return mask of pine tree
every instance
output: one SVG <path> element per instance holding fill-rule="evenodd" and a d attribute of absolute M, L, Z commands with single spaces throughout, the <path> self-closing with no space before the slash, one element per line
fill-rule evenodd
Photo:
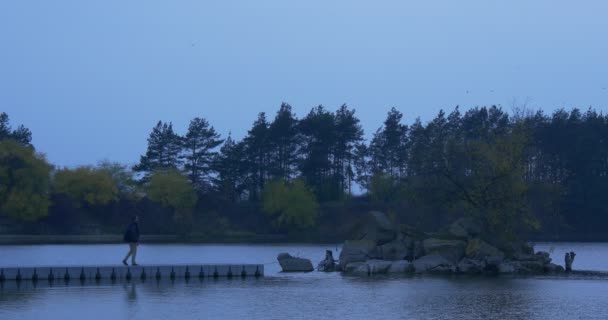
<path fill-rule="evenodd" d="M 217 154 L 213 163 L 213 167 L 217 174 L 214 182 L 220 193 L 227 199 L 232 202 L 238 201 L 241 197 L 247 186 L 247 166 L 245 162 L 245 144 L 242 142 L 236 143 L 229 134 L 218 154 Z"/>
<path fill-rule="evenodd" d="M 355 153 L 357 144 L 363 140 L 363 129 L 361 128 L 360 121 L 355 115 L 355 109 L 351 110 L 344 104 L 336 111 L 335 118 L 335 127 L 336 137 L 334 147 L 334 176 L 339 188 L 338 195 L 341 196 L 346 191 L 351 192 L 351 186 L 354 179 L 354 165 L 356 153 Z"/>
<path fill-rule="evenodd" d="M 288 181 L 294 176 L 298 158 L 298 138 L 297 125 L 298 121 L 292 111 L 292 107 L 288 103 L 283 103 L 269 127 L 269 133 L 268 138 L 270 149 L 270 156 L 269 171 L 273 178 L 281 179 Z"/>
<path fill-rule="evenodd" d="M 30 130 L 21 125 L 17 129 L 13 130 L 11 129 L 9 116 L 5 113 L 3 111 L 0 115 L 0 141 L 6 139 L 10 139 L 14 140 L 23 145 L 31 145 L 32 134 Z"/>
<path fill-rule="evenodd" d="M 212 170 L 211 163 L 218 152 L 214 151 L 223 141 L 213 127 L 209 125 L 208 121 L 202 118 L 197 117 L 191 121 L 187 133 L 183 139 L 183 154 L 181 157 L 184 161 L 184 167 L 192 184 L 199 189 L 205 189 L 209 184 L 209 175 Z"/>
<path fill-rule="evenodd" d="M 253 124 L 252 128 L 248 131 L 248 135 L 244 139 L 245 159 L 244 163 L 246 167 L 246 171 L 248 176 L 249 188 L 249 195 L 250 199 L 255 200 L 260 199 L 262 190 L 269 175 L 268 170 L 270 154 L 269 141 L 269 125 L 266 119 L 265 113 L 260 113 L 257 119 Z"/>
<path fill-rule="evenodd" d="M 402 113 L 394 108 L 392 108 L 387 117 L 382 128 L 379 128 L 375 134 L 370 145 L 370 152 L 373 172 L 381 172 L 391 177 L 398 178 L 405 175 L 407 164 L 407 150 L 408 126 L 401 124 Z"/>
<path fill-rule="evenodd" d="M 299 166 L 300 171 L 307 185 L 311 186 L 317 197 L 321 201 L 334 199 L 336 197 L 331 193 L 339 187 L 333 185 L 334 181 L 332 174 L 332 155 L 336 137 L 335 117 L 333 113 L 329 112 L 322 106 L 318 106 L 310 111 L 308 115 L 299 122 L 298 129 L 302 136 L 302 147 L 300 151 L 301 160 Z"/>
<path fill-rule="evenodd" d="M 146 181 L 152 172 L 156 170 L 167 170 L 178 169 L 180 165 L 180 161 L 179 156 L 182 149 L 182 138 L 173 131 L 172 124 L 159 121 L 150 134 L 146 154 L 141 156 L 139 164 L 134 167 L 134 171 L 143 172 L 144 174 L 144 181 Z"/>

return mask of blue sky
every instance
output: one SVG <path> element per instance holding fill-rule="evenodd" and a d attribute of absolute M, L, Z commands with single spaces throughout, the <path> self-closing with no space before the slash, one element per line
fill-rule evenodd
<path fill-rule="evenodd" d="M 320 103 L 333 110 L 344 103 L 356 109 L 368 136 L 380 126 L 389 108 L 395 106 L 404 113 L 409 124 L 418 116 L 427 121 L 441 109 L 499 104 L 507 110 L 524 104 L 550 112 L 559 107 L 591 107 L 608 112 L 608 3 L 604 1 L 521 0 L 499 1 L 457 1 L 449 0 L 405 1 L 311 0 L 304 1 L 264 0 L 179 1 L 125 0 L 83 1 L 9 0 L 0 2 L 0 110 L 8 113 L 14 125 L 24 124 L 34 132 L 34 145 L 57 165 L 94 164 L 103 158 L 133 164 L 146 149 L 146 138 L 157 120 L 172 121 L 179 132 L 184 132 L 191 117 L 205 117 L 225 136 L 230 130 L 237 139 L 243 136 L 261 110 L 273 116 L 282 101 L 289 102 L 300 117 Z"/>

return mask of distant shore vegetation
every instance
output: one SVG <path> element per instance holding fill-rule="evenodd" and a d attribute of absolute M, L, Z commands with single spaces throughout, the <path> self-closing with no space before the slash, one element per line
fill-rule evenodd
<path fill-rule="evenodd" d="M 53 166 L 31 144 L 32 132 L 23 125 L 13 128 L 6 113 L 0 113 L 0 234 L 119 234 L 131 215 L 141 215 L 143 232 L 152 234 L 191 235 L 216 240 L 229 233 L 258 234 L 283 234 L 297 241 L 336 241 L 348 238 L 349 225 L 360 215 L 372 209 L 386 211 L 396 224 L 405 224 L 424 230 L 435 230 L 462 216 L 473 217 L 482 223 L 486 231 L 505 238 L 526 236 L 555 240 L 606 240 L 605 227 L 608 221 L 608 116 L 594 110 L 558 110 L 549 115 L 541 111 L 520 110 L 508 113 L 497 107 L 477 107 L 463 112 L 457 107 L 448 113 L 441 111 L 429 122 L 403 123 L 403 114 L 396 108 L 391 109 L 370 140 L 366 142 L 360 121 L 354 109 L 344 105 L 332 111 L 320 105 L 298 119 L 288 103 L 283 103 L 272 118 L 261 112 L 242 140 L 222 135 L 203 117 L 193 119 L 185 132 L 175 131 L 171 122 L 160 121 L 151 128 L 146 151 L 134 167 L 106 160 L 97 164 L 70 168 Z"/>

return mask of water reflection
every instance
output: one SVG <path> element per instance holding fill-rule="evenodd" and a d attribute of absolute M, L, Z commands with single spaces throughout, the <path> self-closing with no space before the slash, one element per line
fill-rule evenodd
<path fill-rule="evenodd" d="M 366 278 L 351 277 L 333 273 L 282 274 L 270 269 L 266 278 L 200 279 L 194 277 L 189 280 L 163 278 L 157 281 L 151 274 L 143 282 L 140 276 L 134 277 L 130 282 L 103 280 L 98 281 L 73 279 L 67 283 L 61 278 L 49 283 L 46 279 L 37 282 L 23 281 L 18 284 L 13 281 L 0 284 L 0 319 L 18 319 L 85 318 L 89 320 L 104 319 L 178 319 L 198 318 L 221 319 L 307 319 L 315 318 L 340 319 L 593 319 L 603 319 L 608 310 L 608 281 L 599 278 L 593 279 L 542 277 L 520 278 L 415 276 Z M 183 256 L 215 257 L 204 262 L 233 262 L 245 256 L 254 262 L 267 260 L 278 251 L 301 252 L 314 259 L 316 253 L 322 253 L 325 247 L 228 246 L 220 255 L 214 250 L 207 253 L 208 246 L 174 246 L 156 247 L 157 253 L 170 252 L 164 259 L 177 262 L 176 250 Z M 592 246 L 593 250 L 604 250 L 603 254 L 608 258 L 608 247 Z M 82 248 L 77 246 L 70 249 L 79 252 Z M 586 263 L 584 253 L 580 262 Z M 35 258 L 21 256 L 26 260 Z"/>

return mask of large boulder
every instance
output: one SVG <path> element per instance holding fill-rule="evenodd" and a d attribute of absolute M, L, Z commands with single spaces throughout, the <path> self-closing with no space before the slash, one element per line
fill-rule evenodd
<path fill-rule="evenodd" d="M 433 254 L 424 256 L 412 262 L 413 269 L 416 273 L 433 272 L 441 272 L 439 273 L 448 272 L 452 272 L 457 270 L 453 263 L 442 256 L 437 254 Z"/>
<path fill-rule="evenodd" d="M 470 274 L 478 274 L 483 272 L 485 267 L 485 265 L 482 261 L 465 258 L 464 258 L 457 264 L 456 268 L 457 272 L 461 273 Z"/>
<path fill-rule="evenodd" d="M 377 211 L 371 211 L 366 214 L 356 222 L 352 231 L 353 233 L 353 238 L 357 240 L 367 240 L 375 242 L 378 246 L 389 242 L 395 239 L 397 235 L 397 231 L 395 227 L 384 213 Z"/>
<path fill-rule="evenodd" d="M 492 246 L 480 239 L 472 239 L 468 241 L 468 243 L 465 252 L 467 258 L 477 260 L 483 260 L 489 256 L 499 256 L 504 257 L 504 253 L 498 249 Z"/>
<path fill-rule="evenodd" d="M 372 275 L 377 274 L 386 274 L 393 263 L 391 261 L 381 260 L 370 260 L 366 262 L 366 263 L 369 269 L 369 273 Z"/>
<path fill-rule="evenodd" d="M 474 237 L 480 234 L 482 229 L 480 224 L 475 220 L 471 218 L 458 218 L 455 222 L 451 224 L 448 231 L 454 236 L 459 237 L 465 238 Z"/>
<path fill-rule="evenodd" d="M 347 240 L 344 244 L 341 252 L 339 258 L 339 265 L 343 270 L 349 263 L 356 262 L 363 262 L 372 259 L 378 258 L 378 252 L 377 247 L 375 242 L 370 240 Z"/>
<path fill-rule="evenodd" d="M 491 273 L 499 273 L 500 271 L 500 266 L 504 261 L 504 255 L 492 255 L 490 256 L 486 256 L 483 261 L 484 263 L 484 271 Z"/>
<path fill-rule="evenodd" d="M 561 266 L 553 263 L 549 263 L 544 266 L 544 271 L 548 273 L 562 273 L 565 271 L 564 267 Z"/>
<path fill-rule="evenodd" d="M 407 241 L 397 239 L 382 245 L 378 247 L 378 253 L 380 258 L 384 260 L 392 260 L 390 261 L 398 260 L 402 260 L 406 258 L 409 254 L 407 243 Z"/>
<path fill-rule="evenodd" d="M 393 261 L 391 264 L 389 270 L 388 268 L 388 273 L 393 274 L 399 274 L 408 273 L 414 271 L 414 269 L 413 264 L 408 261 L 404 260 L 401 260 L 397 261 Z"/>
<path fill-rule="evenodd" d="M 280 253 L 277 258 L 278 261 L 281 267 L 283 272 L 310 272 L 314 270 L 312 263 L 309 259 L 294 257 L 287 253 Z"/>
<path fill-rule="evenodd" d="M 355 276 L 365 277 L 366 276 L 371 276 L 371 274 L 369 266 L 367 263 L 352 263 L 347 266 L 349 266 L 353 265 L 351 271 L 348 273 Z"/>
<path fill-rule="evenodd" d="M 348 263 L 342 270 L 343 272 L 348 273 L 353 273 L 357 270 L 358 270 L 363 266 L 365 266 L 367 269 L 367 264 L 364 262 L 350 262 L 352 263 Z"/>
<path fill-rule="evenodd" d="M 357 276 L 369 276 L 381 274 L 386 274 L 391 266 L 393 262 L 382 260 L 369 260 L 365 262 L 357 262 L 349 263 L 344 269 L 346 273 Z"/>
<path fill-rule="evenodd" d="M 449 260 L 453 263 L 458 262 L 465 254 L 465 249 L 467 245 L 466 241 L 456 240 L 450 240 L 431 238 L 423 241 L 424 250 L 427 255 L 432 254 L 436 254 L 441 256 Z"/>

